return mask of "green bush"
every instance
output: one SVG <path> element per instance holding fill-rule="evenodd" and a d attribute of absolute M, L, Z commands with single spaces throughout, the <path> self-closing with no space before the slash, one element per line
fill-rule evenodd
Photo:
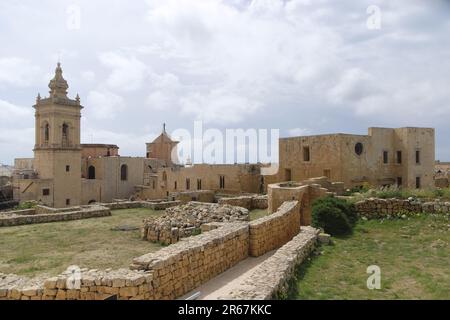
<path fill-rule="evenodd" d="M 327 233 L 334 235 L 341 235 L 351 233 L 352 230 L 357 220 L 357 214 L 354 205 L 344 200 L 333 197 L 328 197 L 324 198 L 321 198 L 315 201 L 312 206 L 312 227 L 321 228 Z"/>

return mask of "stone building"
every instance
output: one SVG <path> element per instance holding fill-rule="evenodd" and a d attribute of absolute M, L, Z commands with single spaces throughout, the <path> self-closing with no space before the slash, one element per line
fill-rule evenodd
<path fill-rule="evenodd" d="M 167 133 L 164 126 L 162 133 L 152 142 L 146 144 L 146 157 L 125 157 L 119 155 L 119 147 L 112 144 L 80 144 L 80 121 L 82 108 L 79 96 L 71 100 L 67 95 L 68 84 L 62 75 L 62 69 L 58 62 L 54 78 L 49 82 L 50 96 L 43 99 L 38 95 L 35 106 L 35 146 L 33 159 L 15 159 L 15 168 L 13 177 L 14 199 L 20 202 L 34 200 L 51 207 L 66 207 L 99 202 L 110 202 L 116 199 L 127 199 L 133 195 L 147 199 L 166 198 L 173 192 L 202 190 L 206 189 L 225 193 L 256 192 L 260 191 L 260 165 L 213 165 L 201 164 L 187 167 L 177 164 L 176 151 L 177 141 L 173 141 Z"/>
<path fill-rule="evenodd" d="M 409 188 L 420 188 L 433 187 L 434 183 L 433 179 L 435 156 L 435 133 L 433 128 L 407 128 L 368 128 L 368 135 L 336 134 L 330 134 L 284 138 L 279 139 L 279 170 L 277 175 L 265 177 L 267 182 L 288 181 L 301 181 L 309 178 L 325 176 L 334 181 L 344 182 L 346 187 L 361 186 L 365 184 L 373 186 L 396 185 Z"/>

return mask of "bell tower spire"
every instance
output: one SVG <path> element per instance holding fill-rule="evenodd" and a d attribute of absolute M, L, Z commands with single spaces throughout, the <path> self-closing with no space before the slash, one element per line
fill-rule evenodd
<path fill-rule="evenodd" d="M 67 81 L 63 78 L 62 73 L 63 73 L 60 62 L 58 62 L 55 71 L 55 75 L 48 85 L 50 89 L 49 94 L 50 92 L 50 98 L 67 98 L 67 90 L 69 86 L 68 85 Z"/>

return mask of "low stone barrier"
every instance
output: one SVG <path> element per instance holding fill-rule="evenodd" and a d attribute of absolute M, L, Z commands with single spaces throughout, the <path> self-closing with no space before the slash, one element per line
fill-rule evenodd
<path fill-rule="evenodd" d="M 105 207 L 99 206 L 92 206 L 88 208 L 81 208 L 77 211 L 56 213 L 50 213 L 40 214 L 36 213 L 30 215 L 0 214 L 0 227 L 13 226 L 29 224 L 44 223 L 66 221 L 99 217 L 110 216 L 111 214 L 110 209 Z"/>
<path fill-rule="evenodd" d="M 426 202 L 422 202 L 416 199 L 410 199 L 406 200 L 402 199 L 388 199 L 370 198 L 354 203 L 359 216 L 369 219 L 385 218 L 389 216 L 394 217 L 423 212 L 426 213 L 450 213 L 450 202 L 438 200 Z"/>
<path fill-rule="evenodd" d="M 154 253 L 147 254 L 137 258 L 133 259 L 133 264 L 129 267 L 134 270 L 150 270 L 154 272 L 154 278 L 158 281 L 153 283 L 156 299 L 172 299 L 181 296 L 197 287 L 236 264 L 248 256 L 248 223 L 227 223 L 219 228 L 210 231 L 193 237 L 187 238 L 177 243 L 164 248 Z"/>
<path fill-rule="evenodd" d="M 171 207 L 175 206 L 180 205 L 181 201 L 162 201 L 158 202 L 154 201 L 119 201 L 121 202 L 105 203 L 100 204 L 113 210 L 127 209 L 142 208 L 148 208 L 154 210 L 164 210 Z"/>
<path fill-rule="evenodd" d="M 8 211 L 0 212 L 0 216 L 17 215 L 32 215 L 36 214 L 36 210 L 35 208 L 31 208 L 29 209 L 18 210 L 14 210 Z"/>
<path fill-rule="evenodd" d="M 252 195 L 250 196 L 227 197 L 221 198 L 218 201 L 219 204 L 226 204 L 234 206 L 239 206 L 245 208 L 249 210 L 258 209 L 267 209 L 268 205 L 268 199 L 266 195 L 261 196 L 259 195 Z"/>
<path fill-rule="evenodd" d="M 224 300 L 262 300 L 286 298 L 289 288 L 291 279 L 294 277 L 296 270 L 310 254 L 315 247 L 317 242 L 317 238 L 320 231 L 311 227 L 301 227 L 300 233 L 280 248 L 270 257 L 259 265 L 234 288 L 229 292 L 223 294 L 217 299 Z"/>
<path fill-rule="evenodd" d="M 213 203 L 215 199 L 215 192 L 211 190 L 197 190 L 193 191 L 175 192 L 169 194 L 169 199 L 171 199 L 175 201 L 179 201 L 184 204 L 193 201 L 200 202 Z"/>
<path fill-rule="evenodd" d="M 262 255 L 281 246 L 292 239 L 300 230 L 300 213 L 298 201 L 288 201 L 283 203 L 275 213 L 250 222 L 249 227 L 250 238 L 249 249 L 249 255 L 256 257 Z"/>

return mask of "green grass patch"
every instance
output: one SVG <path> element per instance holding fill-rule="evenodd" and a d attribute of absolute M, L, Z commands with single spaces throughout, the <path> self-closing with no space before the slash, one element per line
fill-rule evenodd
<path fill-rule="evenodd" d="M 322 246 L 297 271 L 297 277 L 289 296 L 290 299 L 450 299 L 450 226 L 449 215 L 434 215 L 422 214 L 408 219 L 359 221 L 354 230 L 353 234 L 345 237 L 333 238 L 333 244 L 329 246 Z M 368 290 L 366 282 L 369 275 L 366 271 L 369 265 L 378 265 L 381 269 L 381 290 Z"/>
<path fill-rule="evenodd" d="M 143 218 L 160 215 L 164 211 L 156 211 L 143 208 L 140 209 L 115 210 L 110 217 L 95 218 L 81 220 L 0 228 L 0 272 L 31 276 L 40 275 L 57 275 L 71 265 L 77 265 L 81 267 L 104 269 L 113 268 L 128 267 L 133 257 L 158 250 L 162 246 L 141 240 L 139 230 L 129 231 L 114 231 L 110 229 L 122 225 L 141 227 Z"/>

